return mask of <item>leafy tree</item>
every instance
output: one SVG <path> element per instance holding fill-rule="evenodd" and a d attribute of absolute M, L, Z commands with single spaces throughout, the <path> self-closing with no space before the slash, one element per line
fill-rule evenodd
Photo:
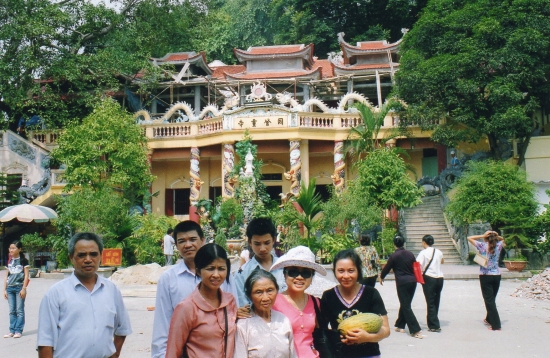
<path fill-rule="evenodd" d="M 124 257 L 128 265 L 137 263 L 142 264 L 146 264 L 155 262 L 159 264 L 164 264 L 164 256 L 162 246 L 162 240 L 168 228 L 172 228 L 177 224 L 177 220 L 172 217 L 163 216 L 154 214 L 149 214 L 145 215 L 134 215 L 130 218 L 133 229 L 132 235 L 125 238 L 121 246 L 125 248 Z"/>
<path fill-rule="evenodd" d="M 550 2 L 546 0 L 497 1 L 493 0 L 443 0 L 429 2 L 421 17 L 404 39 L 401 50 L 400 69 L 396 75 L 397 93 L 409 106 L 402 118 L 401 124 L 420 124 L 425 129 L 434 129 L 432 136 L 433 140 L 452 147 L 459 141 L 478 141 L 481 135 L 487 135 L 494 158 L 499 158 L 498 145 L 500 138 L 528 138 L 533 128 L 533 112 L 540 107 L 548 108 L 550 89 L 547 79 L 550 74 L 550 46 L 548 42 L 550 35 Z"/>
<path fill-rule="evenodd" d="M 76 186 L 89 187 L 99 190 L 104 187 L 121 189 L 125 198 L 132 204 L 146 191 L 154 178 L 150 173 L 147 157 L 146 139 L 139 126 L 135 124 L 131 116 L 120 108 L 118 104 L 112 100 L 105 99 L 97 105 L 93 112 L 83 120 L 82 124 L 72 124 L 58 138 L 59 147 L 52 151 L 53 158 L 66 165 L 64 177 L 67 183 L 65 190 L 70 190 Z"/>
<path fill-rule="evenodd" d="M 356 103 L 355 106 L 358 110 L 363 121 L 360 125 L 351 128 L 347 139 L 345 152 L 349 155 L 352 162 L 357 163 L 365 154 L 374 150 L 389 140 L 397 135 L 397 133 L 390 133 L 384 138 L 379 138 L 379 132 L 384 123 L 384 119 L 392 109 L 401 104 L 396 99 L 391 99 L 385 103 L 378 109 L 366 105 L 362 103 Z"/>
<path fill-rule="evenodd" d="M 105 242 L 112 240 L 119 241 L 131 234 L 132 230 L 128 213 L 130 205 L 128 201 L 122 197 L 120 193 L 108 187 L 104 187 L 96 189 L 88 187 L 76 188 L 71 195 L 57 197 L 57 211 L 59 218 L 55 221 L 55 225 L 62 236 L 68 237 L 77 232 L 92 232 L 101 236 Z"/>
<path fill-rule="evenodd" d="M 398 154 L 395 148 L 388 148 L 384 147 L 375 150 L 367 154 L 366 157 L 357 164 L 358 175 L 354 181 L 350 182 L 349 188 L 351 196 L 364 196 L 370 204 L 384 210 L 391 207 L 400 208 L 412 207 L 420 203 L 423 192 L 423 188 L 418 188 L 415 182 L 407 176 L 406 172 L 407 168 L 403 160 Z"/>
<path fill-rule="evenodd" d="M 195 50 L 193 40 L 198 37 L 196 24 L 208 16 L 207 2 L 200 1 L 138 0 L 125 0 L 110 3 L 82 0 L 51 1 L 47 0 L 6 0 L 0 3 L 0 96 L 0 111 L 6 112 L 12 122 L 22 116 L 27 117 L 37 114 L 43 119 L 48 127 L 61 127 L 74 118 L 83 118 L 91 111 L 98 98 L 99 93 L 115 93 L 124 87 L 125 77 L 132 77 L 140 71 L 146 74 L 146 80 L 141 82 L 142 92 L 155 85 L 155 81 L 148 81 L 159 74 L 149 61 L 150 56 L 160 57 L 168 52 Z"/>
<path fill-rule="evenodd" d="M 410 1 L 406 0 L 355 1 L 343 0 L 293 0 L 289 1 L 277 0 L 272 2 L 272 17 L 275 24 L 277 43 L 315 43 L 317 57 L 325 57 L 328 52 L 339 50 L 337 35 L 340 31 L 345 33 L 350 42 L 386 39 L 392 41 L 399 40 L 402 36 L 401 28 L 411 28 L 416 21 L 419 12 L 425 5 L 427 0 Z"/>
<path fill-rule="evenodd" d="M 489 222 L 494 229 L 499 229 L 505 226 L 518 226 L 524 221 L 534 217 L 538 206 L 534 194 L 534 184 L 526 180 L 526 174 L 524 170 L 513 165 L 495 161 L 476 162 L 471 160 L 466 166 L 466 171 L 457 184 L 455 194 L 451 196 L 451 201 L 447 207 L 446 212 L 450 220 L 457 225 L 461 225 L 479 222 Z"/>
<path fill-rule="evenodd" d="M 296 203 L 301 207 L 301 211 L 295 208 L 294 215 L 296 222 L 301 223 L 306 230 L 306 242 L 308 247 L 312 248 L 312 235 L 319 222 L 318 214 L 322 213 L 322 200 L 320 194 L 316 192 L 315 179 L 311 178 L 307 187 L 302 180 L 299 196 L 294 199 Z"/>

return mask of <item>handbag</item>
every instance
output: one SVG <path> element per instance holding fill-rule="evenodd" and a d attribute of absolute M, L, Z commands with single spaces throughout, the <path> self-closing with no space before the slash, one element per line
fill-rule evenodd
<path fill-rule="evenodd" d="M 425 283 L 424 281 L 422 269 L 420 264 L 418 261 L 414 261 L 413 264 L 413 272 L 416 279 L 417 283 L 423 284 Z"/>
<path fill-rule="evenodd" d="M 487 268 L 488 264 L 488 257 L 486 256 L 481 255 L 478 251 L 474 257 L 473 261 L 481 266 L 485 268 Z"/>
<path fill-rule="evenodd" d="M 313 338 L 313 343 L 314 347 L 319 353 L 320 358 L 341 358 L 341 351 L 342 344 L 339 331 L 335 331 L 327 328 L 326 324 L 324 325 L 320 322 L 322 319 L 316 298 L 312 297 L 317 320 L 318 324 L 318 327 L 315 327 L 312 334 Z"/>

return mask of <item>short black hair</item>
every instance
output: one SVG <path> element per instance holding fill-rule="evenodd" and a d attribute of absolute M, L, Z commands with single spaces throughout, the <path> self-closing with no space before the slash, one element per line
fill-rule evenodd
<path fill-rule="evenodd" d="M 200 225 L 194 221 L 190 220 L 186 220 L 179 223 L 174 227 L 173 231 L 173 235 L 176 240 L 177 238 L 177 234 L 181 232 L 185 232 L 196 231 L 200 239 L 204 239 L 204 234 L 202 229 Z"/>
<path fill-rule="evenodd" d="M 214 243 L 210 243 L 202 246 L 197 252 L 194 259 L 195 266 L 196 272 L 200 274 L 200 270 L 208 266 L 215 260 L 219 258 L 225 260 L 227 268 L 227 275 L 226 280 L 228 284 L 231 273 L 231 263 L 229 259 L 225 250 L 220 246 Z"/>
<path fill-rule="evenodd" d="M 251 242 L 252 236 L 256 235 L 261 236 L 269 233 L 274 241 L 277 236 L 277 232 L 272 220 L 269 218 L 253 218 L 249 223 L 246 230 L 246 235 L 248 239 L 248 242 Z"/>
<path fill-rule="evenodd" d="M 258 281 L 263 278 L 267 278 L 273 282 L 275 286 L 277 291 L 279 291 L 279 286 L 275 277 L 269 272 L 264 270 L 257 266 L 250 274 L 244 284 L 244 288 L 245 294 L 251 301 L 252 289 L 253 285 Z"/>
<path fill-rule="evenodd" d="M 363 246 L 369 246 L 371 242 L 371 239 L 370 234 L 366 233 L 362 233 L 360 236 L 360 244 Z"/>
<path fill-rule="evenodd" d="M 434 240 L 433 236 L 429 235 L 425 235 L 424 237 L 423 235 L 422 241 L 424 241 L 428 246 L 432 246 L 434 244 Z"/>
<path fill-rule="evenodd" d="M 351 249 L 347 249 L 341 251 L 336 254 L 333 260 L 333 271 L 335 274 L 336 270 L 336 263 L 340 260 L 346 259 L 350 259 L 354 264 L 355 265 L 358 272 L 358 281 L 362 280 L 363 279 L 362 272 L 362 264 L 361 259 L 357 253 L 353 250 Z"/>
<path fill-rule="evenodd" d="M 167 232 L 165 233 L 169 235 L 173 233 L 174 230 L 172 228 L 168 228 Z"/>
<path fill-rule="evenodd" d="M 102 252 L 104 247 L 102 239 L 100 236 L 94 233 L 86 232 L 82 232 L 84 233 L 77 233 L 73 235 L 69 241 L 68 246 L 68 252 L 70 257 L 72 257 L 74 253 L 76 243 L 79 241 L 84 240 L 91 241 L 95 241 L 99 249 L 100 255 Z"/>
<path fill-rule="evenodd" d="M 398 248 L 400 248 L 404 246 L 404 242 L 405 242 L 404 238 L 400 235 L 396 235 L 393 240 L 394 245 Z"/>

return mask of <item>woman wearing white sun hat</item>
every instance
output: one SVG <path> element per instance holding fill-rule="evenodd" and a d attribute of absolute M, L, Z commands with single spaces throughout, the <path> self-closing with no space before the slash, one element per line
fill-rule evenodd
<path fill-rule="evenodd" d="M 325 277 L 327 271 L 320 265 L 315 262 L 315 256 L 311 250 L 304 246 L 298 246 L 289 250 L 286 254 L 279 258 L 271 268 L 271 271 L 282 268 L 287 286 L 287 290 L 277 295 L 273 309 L 282 313 L 290 320 L 293 330 L 296 351 L 299 358 L 319 357 L 318 352 L 314 349 L 312 334 L 316 324 L 315 304 L 318 308 L 320 304 L 318 299 L 305 293 L 305 290 L 311 285 L 315 271 Z"/>

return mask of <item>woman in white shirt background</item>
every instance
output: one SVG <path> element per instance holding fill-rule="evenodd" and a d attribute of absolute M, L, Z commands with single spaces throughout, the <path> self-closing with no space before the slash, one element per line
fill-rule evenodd
<path fill-rule="evenodd" d="M 421 266 L 424 273 L 423 277 L 425 282 L 422 286 L 427 305 L 427 319 L 428 331 L 433 332 L 441 332 L 441 329 L 438 314 L 440 304 L 441 294 L 444 282 L 444 278 L 441 269 L 441 265 L 444 261 L 442 252 L 439 249 L 433 248 L 434 240 L 433 236 L 429 235 L 425 235 L 422 239 L 422 245 L 424 249 L 418 254 L 417 259 Z"/>

